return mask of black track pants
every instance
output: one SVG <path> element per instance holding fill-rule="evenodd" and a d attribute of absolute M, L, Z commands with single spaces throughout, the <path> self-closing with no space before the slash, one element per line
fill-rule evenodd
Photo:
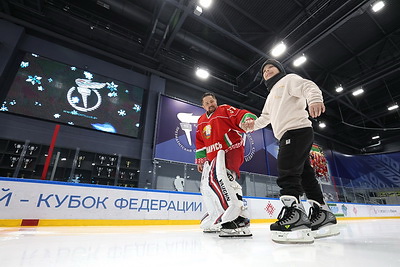
<path fill-rule="evenodd" d="M 305 193 L 308 199 L 312 199 L 324 204 L 321 189 L 315 176 L 314 170 L 310 164 L 309 155 L 314 138 L 313 128 L 309 127 L 310 128 L 304 128 L 287 131 L 282 137 L 279 142 L 278 165 L 278 176 L 277 183 L 281 190 L 281 195 L 291 195 L 297 197 Z"/>

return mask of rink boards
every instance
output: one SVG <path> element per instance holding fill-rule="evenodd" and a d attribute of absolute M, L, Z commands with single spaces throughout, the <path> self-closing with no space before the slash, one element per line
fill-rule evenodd
<path fill-rule="evenodd" d="M 141 225 L 198 224 L 205 212 L 200 193 L 179 192 L 117 187 L 45 181 L 24 179 L 6 178 L 0 177 L 0 226 L 73 226 L 96 225 Z M 331 202 L 328 204 L 339 220 L 346 219 L 400 218 L 400 205 L 374 205 Z M 278 199 L 271 198 L 245 197 L 244 200 L 253 223 L 274 222 L 283 206 Z M 305 209 L 309 209 L 308 203 L 304 202 Z"/>

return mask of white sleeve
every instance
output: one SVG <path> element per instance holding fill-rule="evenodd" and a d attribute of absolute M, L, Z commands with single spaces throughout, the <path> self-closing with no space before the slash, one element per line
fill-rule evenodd
<path fill-rule="evenodd" d="M 261 115 L 255 120 L 254 125 L 254 131 L 265 127 L 269 124 L 270 124 L 270 115 L 268 111 L 267 110 L 267 100 L 262 111 Z"/>
<path fill-rule="evenodd" d="M 293 96 L 300 97 L 304 97 L 306 100 L 308 105 L 312 103 L 324 102 L 323 101 L 322 92 L 316 84 L 310 80 L 305 79 L 295 74 L 291 74 L 290 85 L 289 84 L 290 92 Z"/>

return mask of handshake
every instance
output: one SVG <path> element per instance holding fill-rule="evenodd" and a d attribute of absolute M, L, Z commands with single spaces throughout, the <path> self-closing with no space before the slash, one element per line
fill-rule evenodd
<path fill-rule="evenodd" d="M 240 123 L 240 125 L 239 125 L 241 129 L 243 129 L 246 133 L 254 131 L 254 125 L 255 120 L 251 118 L 247 118 L 244 122 Z"/>

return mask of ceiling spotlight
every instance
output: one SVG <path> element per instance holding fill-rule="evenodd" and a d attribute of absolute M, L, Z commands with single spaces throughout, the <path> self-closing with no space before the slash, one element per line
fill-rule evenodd
<path fill-rule="evenodd" d="M 296 68 L 297 67 L 301 65 L 306 62 L 307 58 L 303 55 L 294 60 L 293 64 Z"/>
<path fill-rule="evenodd" d="M 207 79 L 209 77 L 209 73 L 206 69 L 200 68 L 199 67 L 196 71 L 196 75 L 200 78 L 203 79 Z"/>
<path fill-rule="evenodd" d="M 376 140 L 374 139 L 379 139 L 381 137 L 378 135 L 374 136 L 370 139 Z"/>
<path fill-rule="evenodd" d="M 207 8 L 211 5 L 212 1 L 213 0 L 200 0 L 199 2 L 200 6 L 205 7 L 203 8 Z"/>
<path fill-rule="evenodd" d="M 385 5 L 384 1 L 379 1 L 375 2 L 372 6 L 372 10 L 373 12 L 377 12 L 381 10 Z"/>
<path fill-rule="evenodd" d="M 197 5 L 194 11 L 194 14 L 198 16 L 200 16 L 202 13 L 202 7 L 198 6 Z"/>
<path fill-rule="evenodd" d="M 356 90 L 352 93 L 353 96 L 357 96 L 363 93 L 365 91 L 361 88 Z"/>
<path fill-rule="evenodd" d="M 389 111 L 394 110 L 399 108 L 400 107 L 396 104 L 394 104 L 388 107 L 388 109 Z"/>
<path fill-rule="evenodd" d="M 326 126 L 327 125 L 323 122 L 319 122 L 319 127 L 321 128 L 325 128 Z"/>
<path fill-rule="evenodd" d="M 285 52 L 286 48 L 286 45 L 282 42 L 281 42 L 272 49 L 271 54 L 272 56 L 277 57 L 281 55 Z"/>
<path fill-rule="evenodd" d="M 338 87 L 334 90 L 338 93 L 342 92 L 344 90 L 342 86 L 340 86 Z"/>

